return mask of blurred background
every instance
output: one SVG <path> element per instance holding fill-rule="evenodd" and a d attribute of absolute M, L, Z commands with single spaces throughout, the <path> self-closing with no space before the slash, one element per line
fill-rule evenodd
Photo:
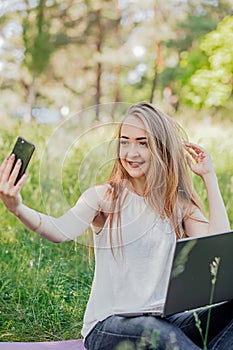
<path fill-rule="evenodd" d="M 233 224 L 233 116 L 232 112 L 233 106 L 233 4 L 232 0 L 69 0 L 0 0 L 0 162 L 9 154 L 18 135 L 25 137 L 36 145 L 36 151 L 29 166 L 29 176 L 22 192 L 24 203 L 35 209 L 58 216 L 75 203 L 83 190 L 91 185 L 105 181 L 108 176 L 112 158 L 106 151 L 113 136 L 112 125 L 118 121 L 128 105 L 142 100 L 151 102 L 176 119 L 186 130 L 190 140 L 203 146 L 211 153 L 231 224 Z M 0 204 L 0 341 L 36 341 L 80 338 L 84 312 L 89 295 L 94 269 L 93 255 L 89 247 L 89 232 L 74 241 L 56 245 L 30 232 Z M 205 205 L 208 217 L 208 209 L 205 187 L 200 179 L 194 175 L 194 184 Z"/>
<path fill-rule="evenodd" d="M 3 121 L 9 118 L 22 118 L 25 123 L 30 123 L 33 118 L 42 123 L 53 123 L 88 106 L 111 102 L 123 102 L 132 103 L 144 100 L 162 105 L 167 112 L 173 114 L 187 106 L 198 111 L 207 109 L 210 116 L 223 116 L 231 119 L 232 99 L 233 50 L 232 46 L 233 30 L 233 0 L 143 0 L 120 0 L 116 1 L 96 0 L 0 0 L 0 80 L 1 92 L 0 99 L 1 109 L 0 116 Z M 96 107 L 96 119 L 98 119 L 98 107 Z"/>

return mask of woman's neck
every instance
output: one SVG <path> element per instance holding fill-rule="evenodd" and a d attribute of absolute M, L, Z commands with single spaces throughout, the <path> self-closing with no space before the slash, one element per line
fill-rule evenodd
<path fill-rule="evenodd" d="M 130 182 L 129 186 L 129 190 L 135 193 L 140 196 L 144 196 L 145 194 L 145 181 L 144 181 L 137 179 L 132 179 Z"/>

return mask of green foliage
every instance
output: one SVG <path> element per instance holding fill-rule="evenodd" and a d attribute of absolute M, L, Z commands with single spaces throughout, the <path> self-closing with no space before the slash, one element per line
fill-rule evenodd
<path fill-rule="evenodd" d="M 191 47 L 192 47 L 194 42 L 207 33 L 215 29 L 216 25 L 216 21 L 210 14 L 202 15 L 203 16 L 198 15 L 194 15 L 189 13 L 184 21 L 179 22 L 177 25 L 177 30 L 179 33 L 179 37 L 175 40 L 168 40 L 167 44 L 169 48 L 170 47 L 175 48 L 179 50 L 179 52 L 187 51 Z"/>
<path fill-rule="evenodd" d="M 158 336 L 158 331 L 154 330 L 154 332 L 152 334 L 151 345 L 152 349 L 156 349 L 156 345 Z"/>
<path fill-rule="evenodd" d="M 37 77 L 43 73 L 49 62 L 50 57 L 55 48 L 51 40 L 51 36 L 49 30 L 50 23 L 45 16 L 46 8 L 44 4 L 45 0 L 40 0 L 38 7 L 32 10 L 28 10 L 27 15 L 23 21 L 23 39 L 25 47 L 25 56 L 24 63 L 33 77 Z"/>
<path fill-rule="evenodd" d="M 159 78 L 161 83 L 163 87 L 165 87 L 172 83 L 173 86 L 176 86 L 176 91 L 180 96 L 180 100 L 183 101 L 190 102 L 186 94 L 181 94 L 179 91 L 179 87 L 183 91 L 189 83 L 190 79 L 198 70 L 208 65 L 208 61 L 207 57 L 204 52 L 200 49 L 198 40 L 193 46 L 190 52 L 186 50 L 180 53 L 180 58 L 179 65 L 173 68 L 166 68 L 161 74 Z"/>
<path fill-rule="evenodd" d="M 194 315 L 196 326 L 199 331 L 203 344 L 203 350 L 207 350 L 207 346 L 209 333 L 209 330 L 211 318 L 211 308 L 208 309 L 207 318 L 205 331 L 205 335 L 203 335 L 203 331 L 201 322 L 196 312 L 194 310 Z M 215 257 L 213 261 L 211 262 L 210 267 L 210 273 L 212 278 L 211 283 L 212 284 L 211 289 L 210 297 L 209 301 L 209 305 L 213 304 L 213 300 L 215 288 L 217 277 L 219 267 L 221 259 L 220 257 Z"/>
<path fill-rule="evenodd" d="M 232 94 L 233 64 L 233 50 L 232 46 L 233 24 L 233 16 L 228 16 L 219 24 L 216 30 L 207 34 L 201 42 L 200 48 L 208 58 L 208 65 L 201 65 L 190 78 L 188 84 L 184 87 L 183 92 L 186 99 L 196 106 L 201 107 L 224 106 Z"/>
<path fill-rule="evenodd" d="M 34 2 L 24 2 L 24 7 L 19 5 L 11 9 L 10 1 L 6 1 L 7 8 L 5 16 L 0 17 L 0 31 L 8 33 L 3 35 L 5 40 L 2 46 L 3 54 L 0 64 L 1 87 L 6 90 L 0 101 L 6 111 L 6 115 L 20 104 L 26 103 L 28 110 L 24 121 L 29 121 L 30 107 L 42 105 L 58 109 L 65 105 L 69 107 L 71 114 L 80 108 L 99 103 L 125 101 L 130 103 L 142 100 L 161 98 L 164 87 L 170 86 L 179 99 L 179 107 L 183 102 L 197 106 L 228 106 L 231 92 L 230 83 L 231 75 L 227 79 L 227 71 L 222 72 L 223 65 L 216 67 L 217 57 L 214 63 L 207 60 L 214 55 L 208 48 L 215 39 L 213 35 L 209 37 L 208 43 L 204 42 L 208 50 L 199 45 L 204 36 L 214 30 L 231 8 L 230 0 L 222 2 L 198 2 L 176 3 L 159 0 L 155 4 L 150 0 L 117 2 L 113 5 L 112 1 L 50 1 L 41 0 Z M 220 38 L 224 60 L 228 56 L 226 46 L 231 51 L 231 32 L 226 28 Z M 10 96 L 9 100 L 4 98 L 7 91 Z M 14 94 L 14 105 L 11 101 Z M 219 75 L 223 81 L 219 83 Z"/>
<path fill-rule="evenodd" d="M 207 64 L 207 58 L 204 52 L 200 49 L 199 44 L 202 37 L 207 33 L 216 28 L 216 20 L 208 12 L 204 15 L 200 15 L 188 13 L 186 18 L 177 24 L 176 30 L 179 35 L 174 39 L 167 40 L 166 45 L 169 49 L 175 50 L 179 55 L 179 63 L 174 67 L 165 67 L 159 78 L 163 88 L 169 85 L 176 86 L 176 93 L 180 95 L 180 100 L 183 101 L 183 95 L 179 91 L 180 87 L 186 85 L 193 74 L 199 69 Z"/>

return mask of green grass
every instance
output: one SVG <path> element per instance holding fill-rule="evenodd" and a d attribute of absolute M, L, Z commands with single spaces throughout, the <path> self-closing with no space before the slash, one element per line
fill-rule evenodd
<path fill-rule="evenodd" d="M 84 312 L 89 295 L 93 273 L 93 261 L 89 265 L 88 254 L 88 248 L 85 243 L 87 235 L 77 241 L 60 244 L 54 244 L 25 229 L 23 225 L 0 204 L 1 229 L 0 236 L 0 341 L 35 341 L 69 339 L 80 337 Z M 82 185 L 77 183 L 78 175 L 77 170 L 89 149 L 85 143 L 80 142 L 78 149 L 68 154 L 60 175 L 54 172 L 56 159 L 52 159 L 47 168 L 42 166 L 40 162 L 47 143 L 54 131 L 52 127 L 32 125 L 23 127 L 20 123 L 11 123 L 10 127 L 1 128 L 0 135 L 1 154 L 0 161 L 9 153 L 17 136 L 21 135 L 36 143 L 36 152 L 29 166 L 29 178 L 22 191 L 25 204 L 43 212 L 49 208 L 52 214 L 60 214 L 65 210 L 67 205 L 73 205 L 84 187 L 88 187 L 88 177 L 84 177 Z M 204 132 L 200 121 L 193 124 L 187 124 L 190 128 L 191 140 L 203 144 L 212 155 L 219 180 L 219 184 L 226 204 L 231 223 L 233 223 L 233 214 L 231 209 L 233 205 L 233 183 L 232 142 L 233 124 L 226 126 L 222 124 L 208 128 L 208 132 Z M 104 155 L 102 149 L 93 163 L 88 157 L 83 168 L 98 181 L 103 181 L 109 168 L 102 167 L 96 174 L 96 161 Z M 62 174 L 62 204 L 59 206 L 59 195 L 56 191 L 56 182 Z M 196 176 L 194 180 L 198 191 L 204 200 L 206 195 L 204 187 L 200 180 Z M 93 137 L 89 142 L 94 142 Z M 44 174 L 48 170 L 48 175 Z"/>
<path fill-rule="evenodd" d="M 1 225 L 0 238 L 0 259 L 1 263 L 0 282 L 0 341 L 36 341 L 80 338 L 83 316 L 90 290 L 93 272 L 93 266 L 89 263 L 87 246 L 77 242 L 69 242 L 61 244 L 54 244 L 29 231 L 11 214 L 0 204 Z M 2 129 L 0 134 L 1 152 L 1 161 L 8 155 L 18 135 L 22 135 L 36 144 L 36 151 L 29 167 L 29 177 L 22 191 L 24 203 L 38 210 L 45 211 L 44 204 L 44 199 L 40 184 L 40 172 L 41 166 L 40 161 L 47 143 L 54 129 L 49 127 L 33 125 L 26 126 L 16 123 L 9 128 Z M 49 183 L 46 191 L 51 195 L 53 184 Z M 67 175 L 67 184 L 71 187 L 70 179 Z M 69 193 L 68 187 L 64 187 L 64 191 Z M 80 196 L 77 190 L 76 199 Z"/>
<path fill-rule="evenodd" d="M 0 301 L 1 309 L 0 313 L 1 335 L 1 341 L 8 341 L 58 339 L 67 339 L 80 337 L 80 333 L 83 314 L 88 297 L 91 281 L 92 270 L 88 263 L 87 247 L 69 242 L 61 245 L 55 245 L 39 237 L 33 235 L 22 227 L 18 227 L 14 229 L 13 238 L 9 237 L 1 242 L 1 251 L 0 255 L 1 263 L 1 286 Z"/>

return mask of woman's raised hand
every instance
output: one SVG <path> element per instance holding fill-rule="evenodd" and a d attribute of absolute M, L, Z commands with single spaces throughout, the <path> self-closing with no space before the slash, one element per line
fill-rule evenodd
<path fill-rule="evenodd" d="M 22 203 L 22 199 L 20 193 L 20 191 L 27 178 L 27 174 L 24 174 L 16 184 L 15 183 L 18 174 L 21 166 L 21 160 L 17 160 L 17 161 L 12 171 L 12 169 L 15 159 L 15 155 L 12 155 L 6 158 L 3 162 L 0 167 L 0 197 L 3 203 L 7 208 L 10 211 L 16 215 L 19 207 Z"/>
<path fill-rule="evenodd" d="M 202 178 L 210 174 L 215 174 L 214 169 L 211 157 L 206 151 L 204 151 L 206 150 L 198 145 L 191 143 L 185 143 L 185 148 L 188 153 L 186 158 L 189 166 L 192 171 L 196 174 L 202 177 Z"/>

